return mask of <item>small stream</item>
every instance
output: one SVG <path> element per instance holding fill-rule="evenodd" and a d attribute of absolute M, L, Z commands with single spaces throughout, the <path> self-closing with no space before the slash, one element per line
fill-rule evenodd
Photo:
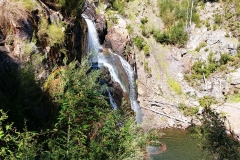
<path fill-rule="evenodd" d="M 206 154 L 203 153 L 201 149 L 198 145 L 199 144 L 199 140 L 197 139 L 193 139 L 190 134 L 187 130 L 171 129 L 161 130 L 165 134 L 161 137 L 160 141 L 166 144 L 166 151 L 160 154 L 153 155 L 150 155 L 150 159 L 153 160 L 200 160 L 207 159 Z M 150 152 L 154 152 L 156 149 L 156 147 L 150 147 Z"/>

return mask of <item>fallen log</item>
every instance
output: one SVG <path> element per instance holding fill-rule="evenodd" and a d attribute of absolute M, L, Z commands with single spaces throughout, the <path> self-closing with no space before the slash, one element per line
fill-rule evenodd
<path fill-rule="evenodd" d="M 171 116 L 161 112 L 159 112 L 150 108 L 144 107 L 140 107 L 148 110 L 149 110 L 153 112 L 167 117 L 175 120 L 178 121 L 185 123 L 193 124 L 191 122 L 191 121 L 184 120 Z"/>
<path fill-rule="evenodd" d="M 156 105 L 157 106 L 164 105 L 176 107 L 179 105 L 168 103 L 163 102 L 159 101 L 155 101 L 149 100 L 144 99 L 143 101 L 146 101 L 150 102 L 151 105 Z"/>

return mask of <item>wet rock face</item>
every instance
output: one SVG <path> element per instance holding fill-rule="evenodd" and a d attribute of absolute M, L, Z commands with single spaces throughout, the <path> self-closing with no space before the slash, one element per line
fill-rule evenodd
<path fill-rule="evenodd" d="M 71 34 L 66 34 L 65 45 L 66 43 L 66 48 L 68 52 L 67 54 L 68 58 L 69 61 L 73 61 L 75 59 L 79 61 L 80 62 L 87 53 L 87 32 L 87 26 L 85 20 L 82 18 L 78 19 L 80 20 L 76 20 L 72 26 L 71 25 L 67 28 L 66 33 L 70 33 Z"/>
<path fill-rule="evenodd" d="M 105 39 L 105 35 L 107 34 L 107 22 L 105 16 L 102 14 L 98 14 L 100 15 L 96 15 L 96 19 L 95 22 L 96 28 L 98 35 L 100 44 L 104 44 L 103 43 Z"/>
<path fill-rule="evenodd" d="M 86 15 L 88 18 L 94 22 L 95 22 L 96 18 L 96 14 L 95 7 L 93 3 L 86 2 L 86 6 L 82 14 Z"/>

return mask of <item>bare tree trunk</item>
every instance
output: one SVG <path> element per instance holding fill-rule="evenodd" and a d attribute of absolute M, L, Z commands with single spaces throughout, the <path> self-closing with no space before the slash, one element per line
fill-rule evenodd
<path fill-rule="evenodd" d="M 192 14 L 193 8 L 194 0 L 192 0 L 191 12 L 190 17 L 190 24 L 189 25 L 191 29 L 192 16 Z"/>
<path fill-rule="evenodd" d="M 188 12 L 189 10 L 189 0 L 187 0 L 188 4 L 187 8 L 186 21 L 186 28 L 188 31 L 188 22 L 189 16 L 188 18 L 189 14 Z"/>

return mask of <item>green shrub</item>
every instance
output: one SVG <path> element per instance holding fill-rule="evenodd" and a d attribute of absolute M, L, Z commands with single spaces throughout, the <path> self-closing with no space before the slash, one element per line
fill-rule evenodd
<path fill-rule="evenodd" d="M 141 23 L 144 24 L 148 22 L 148 20 L 146 16 L 145 18 L 141 18 Z"/>
<path fill-rule="evenodd" d="M 167 78 L 167 82 L 168 86 L 170 86 L 175 93 L 180 94 L 182 93 L 182 89 L 180 83 L 171 77 L 169 75 Z"/>
<path fill-rule="evenodd" d="M 76 0 L 78 1 L 74 0 L 54 0 L 54 1 L 57 5 L 57 6 L 61 8 L 62 12 L 63 13 L 67 15 L 68 16 L 76 17 L 81 15 L 81 13 L 82 13 L 85 2 L 84 0 Z M 53 1 L 51 0 L 46 0 L 51 2 Z"/>
<path fill-rule="evenodd" d="M 50 24 L 50 26 L 45 18 L 42 18 L 40 23 L 40 27 L 38 32 L 39 38 L 42 41 L 47 41 L 52 46 L 56 44 L 62 44 L 64 41 L 64 37 L 65 35 L 63 31 L 63 25 L 61 24 Z"/>
<path fill-rule="evenodd" d="M 215 14 L 214 17 L 214 22 L 219 25 L 223 24 L 222 23 L 222 16 L 218 14 Z"/>
<path fill-rule="evenodd" d="M 213 31 L 216 31 L 217 29 L 217 25 L 215 23 L 213 26 Z"/>
<path fill-rule="evenodd" d="M 188 116 L 192 116 L 197 114 L 199 109 L 198 107 L 191 107 L 184 105 L 186 104 L 180 103 L 178 106 L 179 109 L 182 110 L 184 115 Z"/>
<path fill-rule="evenodd" d="M 192 16 L 192 20 L 198 27 L 200 25 L 200 21 L 199 14 L 196 12 L 194 12 Z"/>
<path fill-rule="evenodd" d="M 153 33 L 153 35 L 157 42 L 164 43 L 169 43 L 169 35 L 168 37 L 167 32 L 164 31 L 162 34 L 160 31 L 154 30 Z"/>
<path fill-rule="evenodd" d="M 150 49 L 149 45 L 145 45 L 143 49 L 144 49 L 144 52 L 145 56 L 150 56 Z"/>
<path fill-rule="evenodd" d="M 134 30 L 132 26 L 131 26 L 129 23 L 126 27 L 128 31 L 129 34 L 133 34 Z"/>
<path fill-rule="evenodd" d="M 146 60 L 144 60 L 144 69 L 147 73 L 149 76 L 151 73 L 151 69 L 148 65 L 148 61 Z"/>
<path fill-rule="evenodd" d="M 228 61 L 231 60 L 231 56 L 227 53 L 224 53 L 223 55 L 222 53 L 219 61 L 220 65 L 224 65 L 227 64 Z"/>
<path fill-rule="evenodd" d="M 205 25 L 208 29 L 210 26 L 209 20 L 206 20 Z"/>
<path fill-rule="evenodd" d="M 142 34 L 144 37 L 148 37 L 148 33 L 146 28 L 145 25 L 141 24 L 140 29 L 141 27 L 142 33 Z"/>
<path fill-rule="evenodd" d="M 212 104 L 216 104 L 217 102 L 215 98 L 216 97 L 210 96 L 205 96 L 201 98 L 199 98 L 199 103 L 201 106 L 205 108 L 209 108 Z"/>
<path fill-rule="evenodd" d="M 159 31 L 155 31 L 154 30 L 153 35 L 157 42 L 159 42 L 165 44 L 170 44 L 182 46 L 185 45 L 188 39 L 188 34 L 185 32 L 183 23 L 179 23 L 171 27 L 167 30 L 162 33 Z"/>
<path fill-rule="evenodd" d="M 207 77 L 210 73 L 208 69 L 207 70 L 207 66 L 206 63 L 200 61 L 196 61 L 195 63 L 194 61 L 193 68 L 193 74 L 196 74 L 201 76 L 202 78 L 203 74 Z"/>
<path fill-rule="evenodd" d="M 113 9 L 114 9 L 119 12 L 119 13 L 123 15 L 124 13 L 125 1 L 119 0 L 114 0 L 113 3 Z"/>
<path fill-rule="evenodd" d="M 0 159 L 34 159 L 37 157 L 41 159 L 133 159 L 143 159 L 143 152 L 141 151 L 140 142 L 145 143 L 144 137 L 140 136 L 131 111 L 126 111 L 129 107 L 127 103 L 123 101 L 121 106 L 116 110 L 112 110 L 103 94 L 105 88 L 98 83 L 100 75 L 99 71 L 86 72 L 90 69 L 89 63 L 86 59 L 79 66 L 78 62 L 71 62 L 66 66 L 60 67 L 53 72 L 48 80 L 47 89 L 51 83 L 55 83 L 53 88 L 60 91 L 49 95 L 48 89 L 44 94 L 34 79 L 33 73 L 25 66 L 17 76 L 23 78 L 18 87 L 13 89 L 19 89 L 13 95 L 12 92 L 7 96 L 5 91 L 0 97 L 1 105 L 6 101 L 9 108 L 7 114 L 0 109 L 0 140 L 1 146 L 0 155 Z M 42 111 L 47 114 L 52 114 L 52 121 L 44 122 L 39 122 L 38 115 L 32 117 L 37 121 L 29 121 L 34 124 L 34 127 L 38 126 L 36 131 L 29 130 L 26 124 L 18 115 L 28 107 L 31 107 L 30 116 L 32 116 L 31 112 L 38 112 Z M 45 103 L 49 99 L 54 103 L 54 107 L 49 103 Z M 37 111 L 33 108 L 39 104 L 41 104 Z M 9 106 L 16 105 L 17 110 Z M 41 123 L 45 127 L 40 127 L 37 123 Z M 15 120 L 13 125 L 11 120 Z M 20 123 L 18 126 L 15 122 Z M 43 96 L 46 93 L 47 97 Z M 48 125 L 45 123 L 51 123 Z M 142 147 L 145 148 L 144 144 Z"/>
<path fill-rule="evenodd" d="M 226 132 L 226 124 L 225 124 L 227 121 L 226 116 L 223 116 L 214 110 L 210 108 L 205 108 L 203 114 L 199 119 L 201 123 L 202 124 L 193 128 L 192 133 L 195 133 L 195 137 L 201 138 L 200 139 L 200 145 L 204 152 L 208 154 L 207 159 L 217 159 L 222 160 L 227 159 L 238 160 L 240 159 L 239 142 L 231 136 L 229 136 Z"/>
<path fill-rule="evenodd" d="M 145 45 L 145 43 L 144 39 L 138 36 L 137 37 L 133 39 L 134 44 L 136 45 L 139 50 L 142 50 Z"/>
<path fill-rule="evenodd" d="M 201 48 L 205 47 L 207 44 L 206 42 L 201 42 L 197 48 L 196 47 L 195 51 L 199 52 Z"/>
<path fill-rule="evenodd" d="M 227 98 L 227 102 L 230 103 L 236 103 L 240 102 L 240 94 L 234 94 L 232 95 L 228 95 Z"/>
<path fill-rule="evenodd" d="M 23 3 L 24 7 L 28 9 L 29 11 L 34 10 L 34 8 L 38 7 L 37 6 L 37 2 L 32 0 L 19 0 L 25 2 Z"/>
<path fill-rule="evenodd" d="M 51 24 L 48 29 L 47 33 L 49 37 L 50 43 L 53 47 L 54 44 L 62 44 L 64 41 L 64 33 L 62 29 L 62 26 L 60 25 Z"/>
<path fill-rule="evenodd" d="M 179 23 L 175 25 L 169 29 L 169 43 L 172 44 L 177 44 L 183 46 L 181 45 L 185 45 L 188 39 L 188 35 L 185 31 L 184 29 L 185 29 L 184 23 L 180 22 L 182 23 Z"/>

